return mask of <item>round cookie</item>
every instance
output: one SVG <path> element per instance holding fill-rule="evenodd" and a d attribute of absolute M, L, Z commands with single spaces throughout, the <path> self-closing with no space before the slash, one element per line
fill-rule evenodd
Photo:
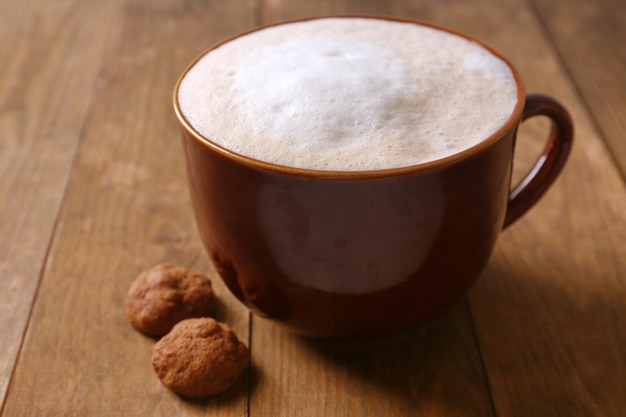
<path fill-rule="evenodd" d="M 210 316 L 214 314 L 216 305 L 216 298 L 209 278 L 201 274 L 173 264 L 163 263 L 143 271 L 132 284 L 128 292 L 125 304 L 125 311 L 128 321 L 139 331 L 149 335 L 160 336 L 167 334 L 175 324 L 186 318 Z"/>
<path fill-rule="evenodd" d="M 226 325 L 211 318 L 194 318 L 181 321 L 165 336 L 155 344 L 152 359 L 154 369 L 164 385 L 173 391 L 187 397 L 194 398 L 203 397 L 220 393 L 225 391 L 235 384 L 239 377 L 248 366 L 249 360 L 248 348 L 238 339 L 236 334 Z"/>

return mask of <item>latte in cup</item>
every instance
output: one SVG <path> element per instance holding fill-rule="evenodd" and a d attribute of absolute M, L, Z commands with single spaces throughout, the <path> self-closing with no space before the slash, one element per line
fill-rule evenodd
<path fill-rule="evenodd" d="M 532 207 L 553 182 L 564 165 L 572 145 L 573 124 L 567 110 L 554 99 L 542 94 L 526 95 L 516 70 L 498 52 L 466 35 L 424 23 L 386 17 L 327 17 L 262 27 L 223 42 L 204 52 L 185 69 L 174 90 L 174 108 L 180 128 L 191 200 L 200 237 L 220 277 L 235 297 L 256 313 L 277 322 L 302 335 L 338 339 L 361 339 L 398 335 L 433 319 L 465 296 L 489 260 L 499 234 Z M 535 116 L 545 116 L 552 121 L 546 144 L 529 173 L 513 188 L 510 184 L 518 125 Z"/>
<path fill-rule="evenodd" d="M 275 164 L 306 169 L 340 171 L 367 171 L 411 166 L 448 157 L 471 147 L 491 136 L 511 118 L 518 100 L 517 85 L 512 71 L 504 61 L 476 42 L 438 29 L 411 23 L 365 18 L 323 18 L 269 27 L 231 40 L 208 52 L 189 69 L 180 83 L 177 97 L 182 114 L 192 128 L 209 141 L 240 155 Z"/>

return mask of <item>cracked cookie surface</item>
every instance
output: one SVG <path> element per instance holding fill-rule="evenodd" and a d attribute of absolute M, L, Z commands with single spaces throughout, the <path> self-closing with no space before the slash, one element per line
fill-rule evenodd
<path fill-rule="evenodd" d="M 247 367 L 249 363 L 249 355 L 247 346 L 239 340 L 237 336 L 230 327 L 211 318 L 195 318 L 183 320 L 179 323 L 165 336 L 155 344 L 152 359 L 154 369 L 163 384 L 174 392 L 190 398 L 197 398 L 221 393 L 233 386 Z"/>
<path fill-rule="evenodd" d="M 162 263 L 151 268 L 144 270 L 135 280 L 129 289 L 125 303 L 125 313 L 128 320 L 139 332 L 154 336 L 161 336 L 167 334 L 175 324 L 187 318 L 212 316 L 215 312 L 216 300 L 210 279 L 202 274 L 174 264 Z"/>

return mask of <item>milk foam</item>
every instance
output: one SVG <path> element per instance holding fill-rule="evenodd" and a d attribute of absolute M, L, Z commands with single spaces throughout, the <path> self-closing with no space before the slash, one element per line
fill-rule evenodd
<path fill-rule="evenodd" d="M 201 135 L 234 152 L 267 162 L 310 169 L 352 171 L 382 169 L 413 165 L 446 157 L 472 146 L 490 136 L 512 115 L 517 99 L 517 87 L 512 72 L 506 64 L 477 43 L 425 26 L 372 19 L 330 18 L 276 26 L 237 38 L 209 52 L 190 69 L 181 82 L 178 95 L 181 111 L 189 122 Z"/>

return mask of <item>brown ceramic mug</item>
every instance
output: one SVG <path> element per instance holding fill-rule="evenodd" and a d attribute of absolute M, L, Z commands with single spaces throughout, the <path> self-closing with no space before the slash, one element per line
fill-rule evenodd
<path fill-rule="evenodd" d="M 525 95 L 518 73 L 498 53 L 482 45 L 511 67 L 518 87 L 517 103 L 511 116 L 494 134 L 468 149 L 443 159 L 402 168 L 367 171 L 320 171 L 282 166 L 253 159 L 230 151 L 198 133 L 181 112 L 178 100 L 179 81 L 174 92 L 174 105 L 181 128 L 190 190 L 199 233 L 218 272 L 234 295 L 257 314 L 274 320 L 303 335 L 330 338 L 372 338 L 402 333 L 438 315 L 465 295 L 487 262 L 500 232 L 527 211 L 547 189 L 563 167 L 572 145 L 573 127 L 567 111 L 553 99 L 542 95 Z M 516 187 L 511 187 L 511 172 L 517 128 L 521 121 L 537 115 L 547 116 L 553 122 L 546 147 L 529 174 Z M 438 28 L 468 39 L 474 39 L 447 29 Z"/>

